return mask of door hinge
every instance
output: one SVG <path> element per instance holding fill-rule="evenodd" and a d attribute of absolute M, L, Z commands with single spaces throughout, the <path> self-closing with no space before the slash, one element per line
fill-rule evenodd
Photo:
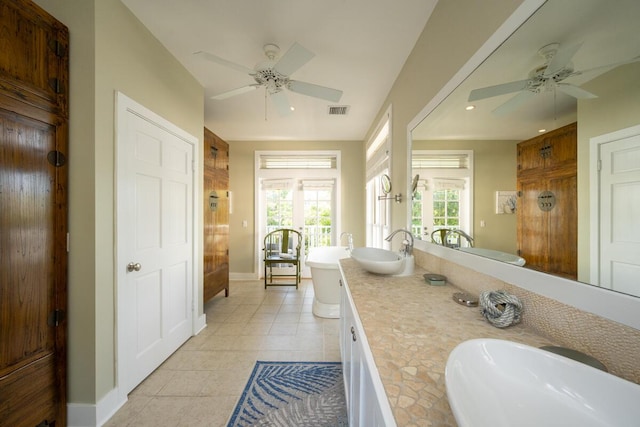
<path fill-rule="evenodd" d="M 50 39 L 48 45 L 50 49 L 56 56 L 60 58 L 64 56 L 66 51 L 64 46 L 59 40 L 55 39 Z"/>
<path fill-rule="evenodd" d="M 598 159 L 597 162 L 597 171 L 601 171 L 602 165 L 602 160 Z"/>
<path fill-rule="evenodd" d="M 57 78 L 52 78 L 50 79 L 49 80 L 49 85 L 56 94 L 60 94 L 63 92 L 61 84 L 59 79 Z"/>
<path fill-rule="evenodd" d="M 70 233 L 67 232 L 66 235 L 66 252 L 69 253 L 70 251 Z"/>
<path fill-rule="evenodd" d="M 65 318 L 65 311 L 60 309 L 56 309 L 49 314 L 48 319 L 48 325 L 54 327 L 59 326 L 61 322 L 63 322 Z"/>

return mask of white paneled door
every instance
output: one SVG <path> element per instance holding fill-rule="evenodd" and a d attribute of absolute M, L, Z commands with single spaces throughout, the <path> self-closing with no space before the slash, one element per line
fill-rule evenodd
<path fill-rule="evenodd" d="M 118 375 L 120 392 L 127 394 L 192 335 L 193 297 L 193 227 L 194 145 L 161 119 L 133 104 L 119 114 L 118 126 L 117 163 L 118 176 L 117 217 L 118 254 L 117 258 L 118 292 Z M 130 99 L 119 100 L 119 111 L 122 104 L 133 103 Z"/>
<path fill-rule="evenodd" d="M 600 187 L 600 285 L 624 293 L 640 296 L 640 223 L 638 219 L 640 215 L 640 133 L 602 143 L 600 149 L 601 160 Z M 640 126 L 636 130 L 640 132 Z"/>

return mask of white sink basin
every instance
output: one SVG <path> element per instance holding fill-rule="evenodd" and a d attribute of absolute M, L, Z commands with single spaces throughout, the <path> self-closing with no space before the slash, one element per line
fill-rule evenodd
<path fill-rule="evenodd" d="M 584 364 L 550 352 L 514 342 L 488 339 L 477 339 L 461 343 L 450 353 L 446 366 L 445 376 L 448 400 L 459 427 L 478 426 L 624 426 L 637 425 L 640 421 L 640 386 Z"/>
<path fill-rule="evenodd" d="M 366 247 L 361 247 L 355 248 L 351 251 L 351 256 L 361 267 L 370 272 L 378 274 L 391 275 L 402 273 L 404 269 L 404 258 L 397 253 L 385 249 Z"/>

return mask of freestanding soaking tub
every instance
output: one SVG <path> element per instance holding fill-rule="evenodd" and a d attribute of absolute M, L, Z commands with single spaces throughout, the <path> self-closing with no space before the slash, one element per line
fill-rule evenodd
<path fill-rule="evenodd" d="M 347 247 L 339 246 L 329 246 L 312 248 L 306 259 L 306 265 L 310 267 L 315 297 L 313 302 L 312 309 L 313 314 L 319 317 L 328 318 L 339 318 L 340 314 L 340 276 L 338 260 L 351 257 Z"/>

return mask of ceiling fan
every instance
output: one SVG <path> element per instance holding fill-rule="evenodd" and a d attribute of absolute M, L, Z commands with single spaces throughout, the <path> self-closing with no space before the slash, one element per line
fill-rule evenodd
<path fill-rule="evenodd" d="M 281 58 L 277 59 L 280 48 L 274 44 L 267 44 L 263 47 L 267 60 L 260 62 L 252 69 L 232 62 L 205 51 L 194 52 L 195 54 L 215 63 L 246 73 L 252 77 L 256 83 L 230 90 L 214 95 L 212 99 L 221 100 L 251 91 L 263 86 L 280 115 L 284 116 L 291 113 L 291 108 L 284 89 L 305 95 L 335 102 L 340 101 L 343 91 L 300 81 L 289 79 L 291 75 L 316 55 L 295 42 Z"/>
<path fill-rule="evenodd" d="M 497 115 L 506 115 L 540 93 L 558 90 L 572 97 L 579 99 L 587 99 L 598 98 L 596 95 L 570 83 L 564 82 L 568 78 L 597 70 L 637 61 L 640 57 L 617 63 L 600 66 L 582 71 L 574 70 L 571 60 L 583 43 L 567 46 L 562 46 L 556 42 L 538 49 L 538 54 L 545 59 L 544 64 L 531 70 L 527 79 L 471 90 L 468 100 L 470 102 L 515 92 L 519 93 L 492 111 Z"/>

